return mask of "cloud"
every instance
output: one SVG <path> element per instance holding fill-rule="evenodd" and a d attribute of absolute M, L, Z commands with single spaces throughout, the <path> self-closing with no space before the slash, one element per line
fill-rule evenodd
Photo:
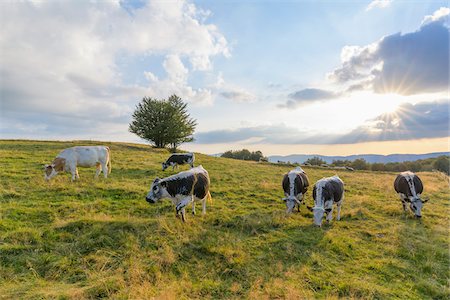
<path fill-rule="evenodd" d="M 290 108 L 298 107 L 303 105 L 318 101 L 322 101 L 334 99 L 340 97 L 343 93 L 339 93 L 321 89 L 311 88 L 307 88 L 292 93 L 287 96 L 292 100 L 289 100 L 284 104 L 279 105 L 279 107 L 283 107 Z"/>
<path fill-rule="evenodd" d="M 424 102 L 416 104 L 404 103 L 393 113 L 386 113 L 366 122 L 366 123 L 340 138 L 338 143 L 353 143 L 369 141 L 382 141 L 405 140 L 445 137 L 450 135 L 449 128 L 449 100 L 441 100 L 432 102 Z"/>
<path fill-rule="evenodd" d="M 374 0 L 366 7 L 366 11 L 369 11 L 375 8 L 385 8 L 389 6 L 392 2 L 391 0 Z"/>
<path fill-rule="evenodd" d="M 328 77 L 338 83 L 350 85 L 353 90 L 359 87 L 366 89 L 369 87 L 377 93 L 395 93 L 405 95 L 433 92 L 440 92 L 448 89 L 449 75 L 448 69 L 449 61 L 449 28 L 445 25 L 445 21 L 448 17 L 450 10 L 442 8 L 434 14 L 425 18 L 422 26 L 415 32 L 404 34 L 399 33 L 387 36 L 375 43 L 365 46 L 346 46 L 342 49 L 341 56 L 342 66 L 330 73 Z"/>
<path fill-rule="evenodd" d="M 236 102 L 253 102 L 256 100 L 256 96 L 246 91 L 242 90 L 238 91 L 239 90 L 228 90 L 230 91 L 226 91 L 220 92 L 220 94 L 219 95 L 227 99 L 229 99 Z"/>
<path fill-rule="evenodd" d="M 253 144 L 257 143 L 268 144 L 351 144 L 363 142 L 375 141 L 411 140 L 423 138 L 436 138 L 449 136 L 449 100 L 441 100 L 433 102 L 424 102 L 413 105 L 408 103 L 401 105 L 396 112 L 383 114 L 371 120 L 367 120 L 364 124 L 345 134 L 333 134 L 313 133 L 306 130 L 301 130 L 281 124 L 268 125 L 211 131 L 198 133 L 195 135 L 196 143 L 203 144 L 228 143 L 235 143 L 239 142 Z"/>
<path fill-rule="evenodd" d="M 450 13 L 450 8 L 446 7 L 441 7 L 441 8 L 433 13 L 433 15 L 429 15 L 425 16 L 423 21 L 422 22 L 422 26 L 430 23 L 437 22 L 443 22 L 447 27 L 448 25 L 449 19 L 448 17 Z"/>
<path fill-rule="evenodd" d="M 247 102 L 248 103 L 255 102 L 257 99 L 256 95 L 250 92 L 239 86 L 226 82 L 223 77 L 222 73 L 219 73 L 216 82 L 212 87 L 215 94 L 229 100 L 239 103 L 243 103 Z"/>
<path fill-rule="evenodd" d="M 89 130 L 100 132 L 99 120 L 112 123 L 125 122 L 135 105 L 143 96 L 166 97 L 173 93 L 192 103 L 212 103 L 212 90 L 192 87 L 188 82 L 192 71 L 203 72 L 212 70 L 212 58 L 219 55 L 229 57 L 230 53 L 226 39 L 215 25 L 206 23 L 209 12 L 197 8 L 194 4 L 180 0 L 167 3 L 160 1 L 146 1 L 134 7 L 131 2 L 115 1 L 65 1 L 61 3 L 57 1 L 15 1 L 2 4 L 2 17 L 0 21 L 0 51 L 2 55 L 0 67 L 0 92 L 1 118 L 24 124 L 28 122 L 21 112 L 27 113 L 27 119 L 50 118 L 53 123 L 47 125 L 49 132 L 73 118 L 90 119 L 95 125 Z M 157 77 L 150 68 L 141 75 L 148 80 L 145 84 L 127 83 L 118 59 L 125 56 L 140 59 L 151 56 L 163 57 L 162 66 L 167 75 Z M 84 129 L 81 125 L 74 124 L 75 128 Z"/>

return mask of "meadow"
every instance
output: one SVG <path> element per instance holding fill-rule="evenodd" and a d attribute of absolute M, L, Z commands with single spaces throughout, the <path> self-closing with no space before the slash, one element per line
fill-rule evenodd
<path fill-rule="evenodd" d="M 191 216 L 189 206 L 185 225 L 176 216 L 169 200 L 150 205 L 144 199 L 154 178 L 173 175 L 171 168 L 161 172 L 161 163 L 168 156 L 168 152 L 136 144 L 77 141 L 70 142 L 20 141 L 1 140 L 0 146 L 0 299 L 96 299 L 101 298 L 124 299 L 242 299 L 310 299 L 314 298 L 395 299 L 449 299 L 449 213 L 450 195 L 448 181 L 438 173 L 418 172 L 424 183 L 424 196 L 430 199 L 424 206 L 422 219 L 418 220 L 402 211 L 401 203 L 393 189 L 395 173 L 304 168 L 312 183 L 323 177 L 338 174 L 346 184 L 341 220 L 319 228 L 312 226 L 312 215 L 303 205 L 300 211 L 286 216 L 281 185 L 282 176 L 294 166 L 239 161 L 196 154 L 196 165 L 201 164 L 210 172 L 213 203 L 207 203 L 207 214 Z M 94 180 L 94 168 L 80 169 L 81 180 L 71 183 L 69 174 L 59 175 L 50 182 L 44 180 L 43 165 L 51 162 L 62 149 L 72 146 L 102 144 L 111 147 L 112 171 L 109 178 Z M 311 188 L 306 195 L 307 204 L 312 205 Z"/>

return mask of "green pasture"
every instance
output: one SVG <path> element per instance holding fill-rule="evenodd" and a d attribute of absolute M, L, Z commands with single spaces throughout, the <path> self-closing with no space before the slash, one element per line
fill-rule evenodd
<path fill-rule="evenodd" d="M 178 219 L 169 200 L 151 205 L 144 200 L 153 178 L 172 175 L 171 167 L 162 173 L 161 164 L 169 152 L 135 144 L 79 141 L 72 142 L 16 141 L 0 140 L 0 299 L 231 299 L 311 299 L 315 298 L 394 299 L 449 299 L 449 215 L 450 193 L 447 179 L 438 173 L 426 172 L 418 173 L 424 183 L 424 196 L 431 200 L 424 205 L 422 221 L 414 219 L 411 214 L 404 214 L 399 200 L 393 189 L 394 173 L 334 170 L 304 167 L 312 183 L 323 177 L 338 174 L 346 184 L 341 220 L 319 228 L 312 226 L 312 214 L 304 208 L 286 217 L 281 186 L 282 176 L 294 166 L 239 161 L 196 154 L 196 165 L 201 164 L 210 173 L 212 202 L 207 204 L 207 215 L 201 215 L 201 208 L 194 217 L 189 206 L 185 225 Z M 71 182 L 69 174 L 59 175 L 50 182 L 44 180 L 44 164 L 50 163 L 61 150 L 70 146 L 104 144 L 111 148 L 112 172 L 109 178 L 94 179 L 95 168 L 80 169 L 80 181 Z M 307 205 L 312 205 L 311 188 L 306 195 Z"/>

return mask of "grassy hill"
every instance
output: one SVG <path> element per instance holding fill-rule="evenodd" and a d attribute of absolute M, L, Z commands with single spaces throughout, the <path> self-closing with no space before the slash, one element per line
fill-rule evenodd
<path fill-rule="evenodd" d="M 283 298 L 361 298 L 446 299 L 450 298 L 449 281 L 449 188 L 447 180 L 434 173 L 418 173 L 425 185 L 424 195 L 431 199 L 424 207 L 422 221 L 403 214 L 401 204 L 393 190 L 394 173 L 359 172 L 337 171 L 346 184 L 346 197 L 342 211 L 342 220 L 320 228 L 312 227 L 312 214 L 302 206 L 301 212 L 286 216 L 281 187 L 282 175 L 292 167 L 232 160 L 196 154 L 196 164 L 201 164 L 210 172 L 213 203 L 207 203 L 207 214 L 192 216 L 188 207 L 188 219 L 186 225 L 174 217 L 174 209 L 168 200 L 152 205 L 146 203 L 144 198 L 153 179 L 174 174 L 169 169 L 162 173 L 160 164 L 168 153 L 141 145 L 118 143 L 100 143 L 110 146 L 112 155 L 112 173 L 108 179 L 93 180 L 94 168 L 80 170 L 81 181 L 71 183 L 68 174 L 58 176 L 53 181 L 44 182 L 43 165 L 51 162 L 59 151 L 69 146 L 95 144 L 90 142 L 0 141 L 0 299 L 76 299 L 105 297 L 119 299 L 251 298 L 256 299 Z M 311 182 L 335 174 L 335 170 L 305 168 Z M 311 189 L 306 196 L 308 204 L 312 204 Z"/>

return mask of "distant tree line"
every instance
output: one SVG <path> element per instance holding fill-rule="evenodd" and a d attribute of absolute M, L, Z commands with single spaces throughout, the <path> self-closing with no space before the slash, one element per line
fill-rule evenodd
<path fill-rule="evenodd" d="M 433 158 L 424 159 L 413 161 L 386 163 L 369 163 L 364 159 L 357 159 L 352 161 L 348 160 L 333 160 L 329 166 L 338 167 L 350 167 L 354 169 L 361 170 L 383 171 L 400 172 L 408 170 L 415 172 L 422 171 L 428 171 L 437 170 L 450 175 L 450 156 L 445 155 Z M 305 161 L 305 164 L 316 165 L 328 164 L 324 160 L 318 157 L 314 157 Z"/>
<path fill-rule="evenodd" d="M 241 149 L 243 150 L 235 150 L 237 151 L 230 150 L 225 152 L 220 156 L 222 157 L 236 159 L 242 160 L 259 161 L 268 161 L 267 157 L 264 157 L 263 153 L 261 151 L 257 151 L 251 152 L 250 151 L 246 149 Z"/>

